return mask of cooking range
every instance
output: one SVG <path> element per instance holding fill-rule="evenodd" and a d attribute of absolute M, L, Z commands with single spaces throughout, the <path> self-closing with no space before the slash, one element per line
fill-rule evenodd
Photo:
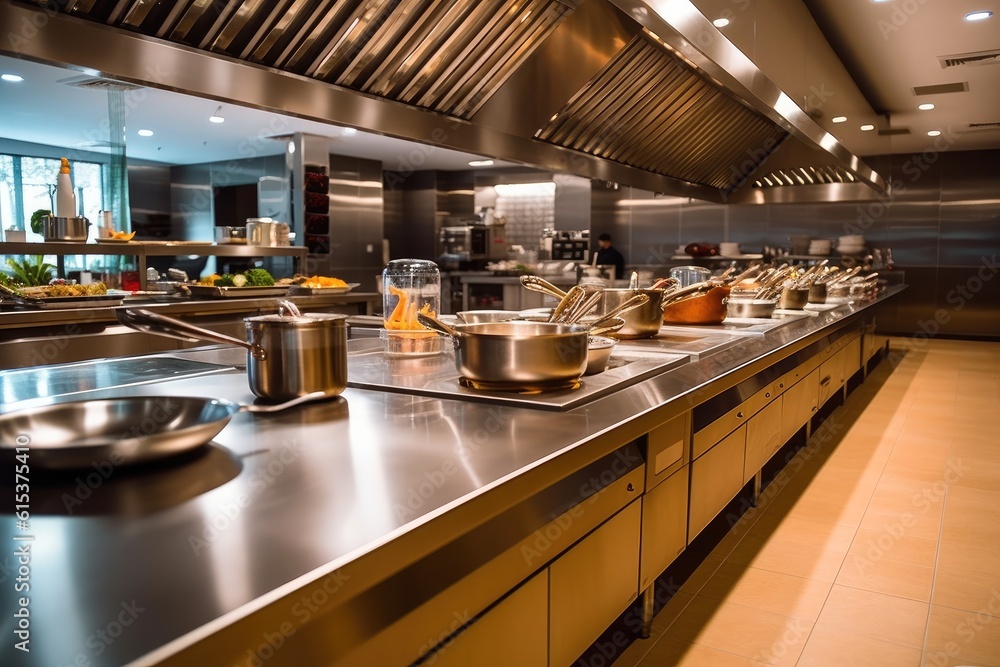
<path fill-rule="evenodd" d="M 348 387 L 421 395 L 446 399 L 473 401 L 557 411 L 569 410 L 688 362 L 690 355 L 639 349 L 615 349 L 607 370 L 602 373 L 585 376 L 577 383 L 555 387 L 543 386 L 506 387 L 502 389 L 474 384 L 461 378 L 451 351 L 431 356 L 407 358 L 385 356 L 380 340 L 360 338 L 348 342 Z"/>

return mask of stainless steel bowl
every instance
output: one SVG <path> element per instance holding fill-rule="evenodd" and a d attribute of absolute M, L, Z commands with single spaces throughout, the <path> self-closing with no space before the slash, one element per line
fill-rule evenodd
<path fill-rule="evenodd" d="M 728 317 L 737 318 L 770 318 L 777 306 L 778 300 L 743 300 L 730 298 L 727 304 L 727 309 Z"/>
<path fill-rule="evenodd" d="M 547 383 L 579 378 L 587 368 L 588 354 L 588 325 L 511 321 L 509 322 L 461 325 L 456 328 L 456 365 L 462 376 L 470 380 L 494 383 Z"/>
<path fill-rule="evenodd" d="M 601 336 L 589 336 L 588 341 L 588 350 L 587 365 L 585 375 L 591 375 L 603 372 L 607 367 L 612 353 L 617 341 L 612 338 Z"/>
<path fill-rule="evenodd" d="M 120 398 L 70 402 L 29 409 L 0 416 L 0 441 L 4 450 L 26 445 L 30 447 L 32 464 L 46 469 L 70 469 L 88 467 L 98 462 L 116 466 L 143 462 L 177 454 L 205 444 L 218 434 L 240 409 L 239 404 L 219 399 L 188 397 L 140 396 Z"/>

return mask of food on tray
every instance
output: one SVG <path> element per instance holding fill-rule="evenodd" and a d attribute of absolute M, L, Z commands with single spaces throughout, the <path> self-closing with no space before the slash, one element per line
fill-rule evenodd
<path fill-rule="evenodd" d="M 225 274 L 216 278 L 212 284 L 217 287 L 261 287 L 274 286 L 276 283 L 273 277 L 267 270 L 260 268 L 254 268 L 238 274 Z"/>
<path fill-rule="evenodd" d="M 302 282 L 298 283 L 301 287 L 312 288 L 345 288 L 349 285 L 344 281 L 338 278 L 321 276 L 316 275 L 307 278 Z"/>
<path fill-rule="evenodd" d="M 417 318 L 418 311 L 416 302 L 411 300 L 406 291 L 393 286 L 389 286 L 389 291 L 399 299 L 392 313 L 384 320 L 385 328 L 392 330 L 421 332 L 423 330 L 430 331 L 420 324 Z M 430 304 L 426 303 L 418 312 L 433 317 L 437 316 L 430 308 Z"/>
<path fill-rule="evenodd" d="M 216 281 L 222 278 L 220 274 L 214 273 L 203 277 L 198 280 L 198 285 L 207 286 L 214 286 Z"/>
<path fill-rule="evenodd" d="M 119 240 L 130 240 L 134 237 L 136 232 L 112 231 L 108 238 Z"/>
<path fill-rule="evenodd" d="M 66 284 L 63 280 L 50 285 L 44 286 L 32 287 L 21 290 L 24 295 L 35 298 L 68 297 L 100 296 L 107 294 L 107 287 L 103 282 L 91 283 L 87 285 L 72 284 Z"/>

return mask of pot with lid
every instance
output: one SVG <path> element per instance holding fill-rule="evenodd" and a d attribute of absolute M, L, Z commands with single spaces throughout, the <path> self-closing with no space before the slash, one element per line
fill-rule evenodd
<path fill-rule="evenodd" d="M 245 318 L 247 337 L 246 341 L 199 327 L 143 309 L 117 309 L 116 314 L 120 323 L 140 331 L 189 341 L 198 340 L 240 346 L 247 349 L 247 369 L 250 388 L 255 395 L 268 401 L 284 401 L 316 392 L 323 392 L 329 396 L 339 395 L 347 386 L 346 315 L 323 313 L 301 314 L 292 302 L 282 301 L 279 313 Z"/>

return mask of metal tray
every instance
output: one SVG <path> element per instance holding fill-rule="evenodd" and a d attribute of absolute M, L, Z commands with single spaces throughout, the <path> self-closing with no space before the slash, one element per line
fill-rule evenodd
<path fill-rule="evenodd" d="M 222 287 L 198 285 L 187 285 L 192 297 L 221 298 L 245 298 L 279 296 L 283 296 L 287 294 L 291 286 L 287 285 L 239 287 Z"/>
<path fill-rule="evenodd" d="M 322 287 L 318 288 L 308 287 L 304 287 L 300 285 L 293 285 L 291 294 L 296 295 L 332 295 L 348 293 L 361 284 L 359 283 L 348 283 L 346 287 Z"/>
<path fill-rule="evenodd" d="M 10 298 L 17 308 L 23 309 L 42 310 L 78 309 L 110 307 L 121 305 L 125 295 L 115 294 L 106 294 L 104 295 L 70 296 L 64 297 L 35 297 L 27 298 L 10 295 Z"/>

